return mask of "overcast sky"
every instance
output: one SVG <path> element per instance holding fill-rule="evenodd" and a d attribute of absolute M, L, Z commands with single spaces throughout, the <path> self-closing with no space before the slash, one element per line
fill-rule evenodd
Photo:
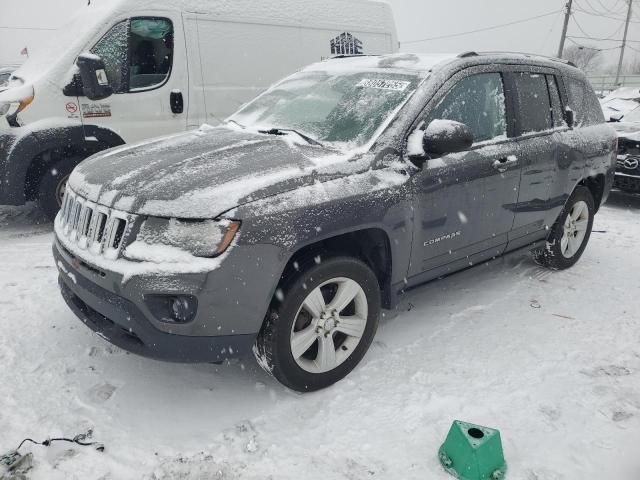
<path fill-rule="evenodd" d="M 484 32 L 414 43 L 404 43 L 402 49 L 406 51 L 433 52 L 458 52 L 472 50 L 507 50 L 556 55 L 561 32 L 563 16 L 561 11 L 567 0 L 540 0 L 534 1 L 514 0 L 387 0 L 394 8 L 400 40 L 406 42 L 476 30 L 555 12 L 551 15 L 528 22 Z M 75 10 L 87 4 L 86 0 L 0 0 L 0 64 L 21 63 L 20 50 L 26 46 L 33 50 L 43 41 L 56 41 L 51 31 L 25 30 L 4 27 L 59 28 Z M 572 20 L 569 35 L 621 39 L 623 22 L 593 14 L 604 12 L 606 7 L 609 16 L 625 17 L 627 0 L 574 0 L 576 22 Z M 640 0 L 633 0 L 636 10 L 629 37 L 639 42 L 629 44 L 640 52 Z M 610 48 L 618 46 L 616 42 L 575 39 L 579 43 L 600 48 Z M 619 50 L 607 50 L 607 60 L 614 63 Z M 638 51 L 628 50 L 629 55 L 640 55 Z M 93 0 L 107 2 L 111 0 Z"/>

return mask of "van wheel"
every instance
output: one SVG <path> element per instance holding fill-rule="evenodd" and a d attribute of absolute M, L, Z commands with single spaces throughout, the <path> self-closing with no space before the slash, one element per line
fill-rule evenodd
<path fill-rule="evenodd" d="M 64 194 L 69 177 L 73 170 L 84 158 L 76 156 L 63 158 L 54 162 L 48 166 L 40 180 L 37 200 L 40 207 L 50 220 L 54 220 L 61 207 Z"/>
<path fill-rule="evenodd" d="M 534 252 L 534 258 L 541 265 L 558 270 L 570 268 L 579 260 L 587 246 L 592 230 L 595 213 L 595 204 L 591 193 L 586 187 L 578 187 L 573 193 L 552 229 L 545 248 Z"/>
<path fill-rule="evenodd" d="M 379 284 L 373 271 L 362 261 L 347 256 L 328 259 L 297 274 L 280 286 L 254 347 L 254 352 L 259 364 L 285 386 L 300 392 L 308 392 L 325 388 L 341 380 L 357 366 L 369 348 L 377 329 L 381 305 Z"/>

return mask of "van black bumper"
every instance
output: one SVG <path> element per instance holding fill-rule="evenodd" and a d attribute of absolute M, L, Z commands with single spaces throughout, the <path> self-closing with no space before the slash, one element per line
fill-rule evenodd
<path fill-rule="evenodd" d="M 255 340 L 255 335 L 240 335 L 213 337 L 189 337 L 164 333 L 154 328 L 133 303 L 106 290 L 79 275 L 72 278 L 67 275 L 59 275 L 59 283 L 62 295 L 67 304 L 86 326 L 111 343 L 129 352 L 146 357 L 165 361 L 181 363 L 222 363 L 225 359 L 245 355 L 250 351 Z"/>

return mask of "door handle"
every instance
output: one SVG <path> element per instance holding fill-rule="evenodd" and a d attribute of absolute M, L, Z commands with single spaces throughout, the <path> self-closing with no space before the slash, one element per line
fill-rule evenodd
<path fill-rule="evenodd" d="M 496 160 L 493 164 L 493 168 L 497 170 L 497 171 L 501 173 L 505 173 L 511 166 L 516 165 L 518 161 L 517 157 L 513 156 L 503 158 Z"/>
<path fill-rule="evenodd" d="M 184 101 L 182 93 L 180 90 L 173 90 L 170 95 L 170 101 L 171 109 L 172 113 L 177 114 L 182 114 L 184 110 Z"/>

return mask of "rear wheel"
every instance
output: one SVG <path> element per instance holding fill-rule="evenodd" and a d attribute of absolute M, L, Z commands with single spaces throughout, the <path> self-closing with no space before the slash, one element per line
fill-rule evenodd
<path fill-rule="evenodd" d="M 579 260 L 587 246 L 592 230 L 595 213 L 595 204 L 591 193 L 586 187 L 578 187 L 571 196 L 556 223 L 552 228 L 545 248 L 535 252 L 535 260 L 542 265 L 550 268 L 560 270 L 570 268 Z"/>
<path fill-rule="evenodd" d="M 39 184 L 37 201 L 40 207 L 45 213 L 50 220 L 54 220 L 61 206 L 68 180 L 73 170 L 83 159 L 83 157 L 76 157 L 68 157 L 57 160 L 48 166 L 41 179 Z"/>
<path fill-rule="evenodd" d="M 342 379 L 357 366 L 370 346 L 377 328 L 380 311 L 380 289 L 375 273 L 364 263 L 354 258 L 340 257 L 327 260 L 295 275 L 281 286 L 256 343 L 254 350 L 258 362 L 264 369 L 287 387 L 302 392 L 313 391 L 327 387 Z"/>

